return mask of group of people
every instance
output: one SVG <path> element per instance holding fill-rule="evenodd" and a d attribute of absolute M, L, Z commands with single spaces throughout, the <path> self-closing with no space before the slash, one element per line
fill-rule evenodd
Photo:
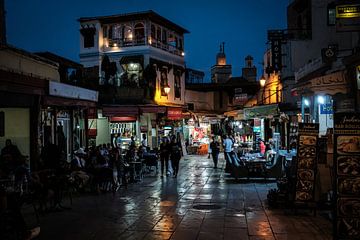
<path fill-rule="evenodd" d="M 177 177 L 178 176 L 179 168 L 179 163 L 182 155 L 181 150 L 181 144 L 178 136 L 174 135 L 170 137 L 170 141 L 168 137 L 163 137 L 162 141 L 160 145 L 160 153 L 161 173 L 161 177 L 165 176 L 164 175 L 164 169 L 165 171 L 166 176 L 170 176 L 169 165 L 169 160 L 171 160 L 171 164 L 173 171 L 173 177 Z"/>

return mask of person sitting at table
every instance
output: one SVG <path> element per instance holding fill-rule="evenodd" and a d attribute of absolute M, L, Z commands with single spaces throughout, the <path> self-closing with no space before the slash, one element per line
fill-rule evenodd
<path fill-rule="evenodd" d="M 0 163 L 1 172 L 3 172 L 3 174 L 7 176 L 8 174 L 12 173 L 21 165 L 20 160 L 22 155 L 21 154 L 17 146 L 12 144 L 12 141 L 8 138 L 5 143 L 5 147 L 1 150 Z"/>

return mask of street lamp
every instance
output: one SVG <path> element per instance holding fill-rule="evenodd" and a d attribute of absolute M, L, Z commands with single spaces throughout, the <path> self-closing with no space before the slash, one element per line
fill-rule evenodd
<path fill-rule="evenodd" d="M 170 91 L 170 86 L 167 84 L 164 88 L 164 92 L 168 95 Z"/>
<path fill-rule="evenodd" d="M 265 86 L 266 80 L 263 75 L 262 77 L 261 75 L 260 81 L 259 79 L 260 83 L 260 86 L 263 87 Z"/>

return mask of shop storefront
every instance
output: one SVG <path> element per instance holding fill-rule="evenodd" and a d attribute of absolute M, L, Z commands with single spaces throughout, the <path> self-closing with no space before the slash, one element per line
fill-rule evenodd
<path fill-rule="evenodd" d="M 71 161 L 74 151 L 80 148 L 86 148 L 88 145 L 88 120 L 87 110 L 91 108 L 95 108 L 98 96 L 96 91 L 86 89 L 69 85 L 50 81 L 49 84 L 49 96 L 45 96 L 42 100 L 42 107 L 40 111 L 40 115 L 41 123 L 39 127 L 39 140 L 42 146 L 46 145 L 48 142 L 56 144 L 61 152 L 63 160 Z"/>
<path fill-rule="evenodd" d="M 260 139 L 266 142 L 272 141 L 277 147 L 281 146 L 279 135 L 281 130 L 279 124 L 279 110 L 277 104 L 270 105 L 258 106 L 250 108 L 244 108 L 244 119 L 248 122 L 244 122 L 243 125 L 245 124 L 246 126 L 250 125 L 253 133 L 252 136 L 247 136 L 247 140 L 251 143 L 254 150 L 259 150 Z M 252 120 L 252 125 L 250 124 Z M 250 137 L 250 141 L 248 140 Z"/>

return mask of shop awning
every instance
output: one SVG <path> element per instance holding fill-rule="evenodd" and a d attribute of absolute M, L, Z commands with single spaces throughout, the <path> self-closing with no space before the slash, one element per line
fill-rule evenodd
<path fill-rule="evenodd" d="M 141 106 L 140 108 L 140 112 L 143 113 L 165 113 L 166 111 L 166 107 L 164 106 Z"/>
<path fill-rule="evenodd" d="M 126 116 L 130 116 L 134 117 L 139 115 L 139 108 L 136 106 L 111 106 L 107 107 L 103 107 L 102 112 L 103 115 L 106 116 L 110 117 L 114 116 L 121 117 Z"/>
<path fill-rule="evenodd" d="M 278 104 L 273 104 L 269 105 L 257 106 L 250 108 L 245 108 L 244 111 L 244 119 L 249 120 L 247 119 L 259 118 L 263 118 L 275 116 L 279 115 L 279 113 Z"/>
<path fill-rule="evenodd" d="M 129 116 L 116 116 L 114 117 L 110 117 L 110 122 L 135 122 L 137 119 L 137 117 Z"/>
<path fill-rule="evenodd" d="M 242 110 L 234 110 L 226 112 L 223 114 L 227 117 L 233 117 L 235 121 L 236 120 L 244 120 L 244 111 Z"/>

